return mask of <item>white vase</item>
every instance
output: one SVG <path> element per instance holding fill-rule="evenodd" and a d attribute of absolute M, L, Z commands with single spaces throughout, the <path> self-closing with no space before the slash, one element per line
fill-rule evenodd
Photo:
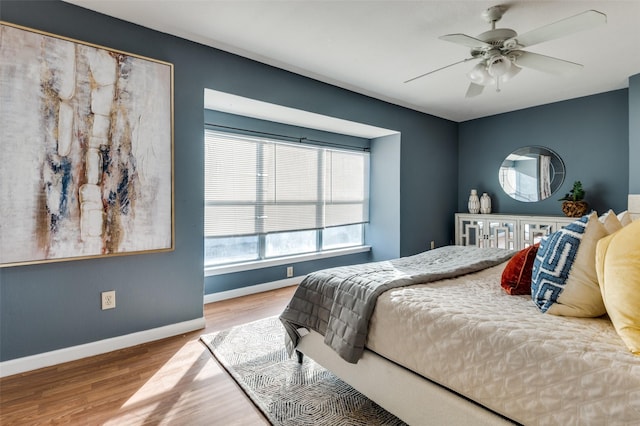
<path fill-rule="evenodd" d="M 484 194 L 480 197 L 480 213 L 484 214 L 488 214 L 491 213 L 491 200 L 490 196 L 486 193 L 482 193 Z"/>
<path fill-rule="evenodd" d="M 477 214 L 480 210 L 480 202 L 479 198 L 477 194 L 477 190 L 473 189 L 472 188 L 469 198 L 468 203 L 468 207 L 469 213 Z"/>

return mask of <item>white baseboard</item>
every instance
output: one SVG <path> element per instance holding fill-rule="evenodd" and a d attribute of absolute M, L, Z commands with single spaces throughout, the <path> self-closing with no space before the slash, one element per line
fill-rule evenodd
<path fill-rule="evenodd" d="M 25 372 L 101 354 L 161 339 L 205 328 L 205 318 L 201 318 L 147 330 L 88 343 L 43 353 L 0 362 L 0 377 L 4 377 Z"/>
<path fill-rule="evenodd" d="M 299 284 L 303 277 L 293 277 L 285 279 L 241 288 L 237 289 L 214 293 L 204 295 L 204 304 L 206 304 L 224 300 L 248 295 L 267 291 Z"/>
<path fill-rule="evenodd" d="M 105 353 L 169 337 L 204 328 L 206 323 L 203 317 L 197 319 L 107 339 L 20 358 L 0 362 L 0 377 L 4 377 L 55 365 Z M 299 284 L 303 277 L 294 277 L 232 290 L 204 295 L 205 304 L 267 291 Z"/>

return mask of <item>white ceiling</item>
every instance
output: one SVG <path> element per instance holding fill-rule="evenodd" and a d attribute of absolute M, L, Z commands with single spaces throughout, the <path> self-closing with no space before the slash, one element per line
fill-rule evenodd
<path fill-rule="evenodd" d="M 529 107 L 628 87 L 628 76 L 640 73 L 640 1 L 551 1 L 511 0 L 506 3 L 491 1 L 452 1 L 352 0 L 348 1 L 276 0 L 229 0 L 66 0 L 71 3 L 153 29 L 211 46 L 395 104 L 456 121 L 462 121 Z M 464 33 L 474 37 L 491 28 L 481 17 L 483 10 L 500 3 L 509 9 L 496 27 L 512 28 L 520 34 L 593 8 L 607 15 L 608 24 L 524 49 L 529 51 L 583 64 L 584 68 L 575 76 L 560 77 L 525 68 L 498 93 L 489 87 L 478 97 L 467 99 L 465 95 L 469 81 L 466 75 L 475 62 L 463 63 L 407 84 L 405 80 L 469 57 L 468 48 L 437 39 L 441 34 Z"/>

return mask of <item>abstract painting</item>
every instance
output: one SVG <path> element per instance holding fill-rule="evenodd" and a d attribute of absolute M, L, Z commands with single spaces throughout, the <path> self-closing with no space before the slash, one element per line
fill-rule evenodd
<path fill-rule="evenodd" d="M 172 250 L 174 246 L 173 217 L 173 68 L 172 64 L 53 35 L 3 22 L 0 30 L 0 267 L 115 255 Z"/>

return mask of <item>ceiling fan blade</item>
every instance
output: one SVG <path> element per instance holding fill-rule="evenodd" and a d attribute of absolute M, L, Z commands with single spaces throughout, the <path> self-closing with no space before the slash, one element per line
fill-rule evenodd
<path fill-rule="evenodd" d="M 534 69 L 540 71 L 557 75 L 565 76 L 570 75 L 582 69 L 583 65 L 555 58 L 535 53 L 523 51 L 516 51 L 516 56 L 515 63 L 520 66 Z"/>
<path fill-rule="evenodd" d="M 466 93 L 465 97 L 467 98 L 471 98 L 477 96 L 481 94 L 484 88 L 484 86 L 471 82 Z"/>
<path fill-rule="evenodd" d="M 606 23 L 607 19 L 606 15 L 600 12 L 593 10 L 589 10 L 581 13 L 527 32 L 505 41 L 504 45 L 512 48 L 516 46 L 526 47 L 550 40 L 559 38 Z"/>
<path fill-rule="evenodd" d="M 468 47 L 473 48 L 490 48 L 494 47 L 490 44 L 478 39 L 464 34 L 459 33 L 457 34 L 451 34 L 440 36 L 439 39 L 451 42 Z"/>
<path fill-rule="evenodd" d="M 404 82 L 404 83 L 408 83 L 417 79 L 424 77 L 428 75 L 442 70 L 453 66 L 461 63 L 468 62 L 468 61 L 476 59 L 477 58 L 471 57 L 445 66 L 428 72 L 417 76 L 405 81 Z"/>

